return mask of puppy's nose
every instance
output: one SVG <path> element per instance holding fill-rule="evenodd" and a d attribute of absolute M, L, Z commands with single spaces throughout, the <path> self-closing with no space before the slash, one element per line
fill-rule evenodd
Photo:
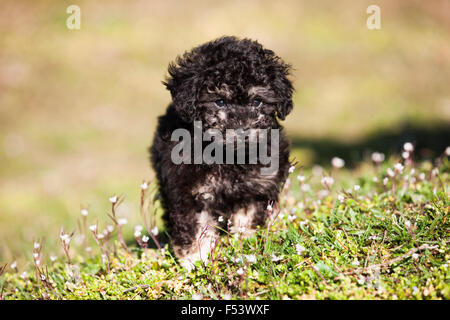
<path fill-rule="evenodd" d="M 215 116 L 207 116 L 205 119 L 207 123 L 209 126 L 213 126 L 217 124 L 218 120 Z"/>

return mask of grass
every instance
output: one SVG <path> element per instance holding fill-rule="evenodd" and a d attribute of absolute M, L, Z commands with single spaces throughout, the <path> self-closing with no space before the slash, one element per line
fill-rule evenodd
<path fill-rule="evenodd" d="M 402 124 L 430 128 L 439 136 L 430 142 L 450 140 L 437 127 L 449 128 L 450 38 L 447 0 L 423 1 L 376 0 L 381 9 L 382 29 L 373 31 L 366 28 L 366 9 L 374 0 L 310 1 L 288 0 L 213 1 L 135 0 L 131 1 L 109 0 L 107 4 L 87 0 L 65 1 L 35 0 L 31 1 L 1 0 L 0 25 L 0 264 L 16 260 L 24 264 L 33 239 L 46 235 L 43 244 L 49 254 L 59 250 L 59 243 L 52 241 L 63 224 L 69 231 L 75 228 L 80 206 L 89 206 L 90 217 L 103 218 L 108 196 L 119 190 L 128 196 L 119 212 L 135 225 L 139 221 L 134 214 L 140 197 L 135 183 L 153 177 L 146 150 L 151 143 L 158 116 L 164 112 L 171 97 L 162 84 L 169 62 L 189 48 L 223 35 L 255 38 L 293 65 L 294 100 L 295 108 L 283 123 L 295 147 L 295 158 L 308 167 L 320 162 L 328 162 L 334 154 L 350 162 L 350 158 L 361 159 L 361 154 L 354 155 L 356 150 L 366 149 L 388 153 L 387 145 L 423 138 L 423 131 L 400 139 Z M 82 20 L 81 29 L 73 31 L 66 29 L 67 7 L 70 3 L 80 5 Z M 391 132 L 382 141 L 373 138 Z M 428 149 L 432 143 L 423 143 Z"/>
<path fill-rule="evenodd" d="M 49 260 L 49 255 L 39 240 L 35 240 L 33 264 L 21 267 L 8 265 L 3 267 L 0 283 L 2 299 L 279 299 L 450 299 L 449 236 L 450 231 L 448 189 L 450 163 L 445 153 L 433 162 L 414 163 L 410 158 L 402 162 L 395 158 L 376 165 L 366 161 L 354 169 L 334 168 L 329 172 L 317 166 L 310 169 L 298 168 L 291 174 L 278 203 L 269 209 L 268 227 L 259 228 L 253 236 L 244 239 L 240 234 L 225 234 L 218 242 L 208 263 L 198 262 L 195 269 L 189 272 L 178 265 L 167 244 L 160 250 L 147 247 L 146 236 L 137 228 L 136 239 L 141 246 L 124 241 L 121 235 L 125 229 L 133 229 L 127 224 L 118 223 L 115 214 L 122 198 L 110 199 L 113 203 L 109 218 L 113 220 L 114 232 L 101 233 L 98 222 L 87 215 L 74 235 L 62 230 L 62 241 L 51 239 L 62 244 L 62 254 Z M 150 233 L 154 222 L 151 213 L 156 206 L 151 189 L 143 185 L 141 213 L 135 212 Z M 96 228 L 87 228 L 88 222 L 95 224 Z M 322 177 L 333 177 L 332 183 Z M 88 254 L 85 247 L 92 248 Z"/>

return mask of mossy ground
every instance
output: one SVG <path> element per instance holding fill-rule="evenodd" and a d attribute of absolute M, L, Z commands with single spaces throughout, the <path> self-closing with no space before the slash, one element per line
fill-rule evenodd
<path fill-rule="evenodd" d="M 70 249 L 71 266 L 62 255 L 55 261 L 42 262 L 39 277 L 34 268 L 17 271 L 7 267 L 0 281 L 3 299 L 279 299 L 450 299 L 449 207 L 448 200 L 449 162 L 445 156 L 439 160 L 435 167 L 429 162 L 406 166 L 395 172 L 393 159 L 380 166 L 364 163 L 353 169 L 335 169 L 331 172 L 297 169 L 290 177 L 280 198 L 279 211 L 275 205 L 268 227 L 261 228 L 250 238 L 225 233 L 218 243 L 209 262 L 205 265 L 199 262 L 193 271 L 188 272 L 175 261 L 168 245 L 161 251 L 129 245 L 129 252 L 125 251 L 114 237 L 105 246 L 108 250 L 110 272 L 104 258 L 99 254 L 88 255 L 81 250 Z M 324 175 L 331 175 L 335 181 L 328 192 L 320 182 Z M 392 177 L 386 173 L 390 166 L 396 176 Z M 297 179 L 299 175 L 305 179 L 302 183 Z M 39 255 L 45 256 L 45 246 Z"/>

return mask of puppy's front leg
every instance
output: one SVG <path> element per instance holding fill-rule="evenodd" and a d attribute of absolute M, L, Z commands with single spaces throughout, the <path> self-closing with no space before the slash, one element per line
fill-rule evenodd
<path fill-rule="evenodd" d="M 217 223 L 208 211 L 201 211 L 200 213 L 196 213 L 196 230 L 195 235 L 188 244 L 178 245 L 176 243 L 177 236 L 176 231 L 173 236 L 174 240 L 173 245 L 176 255 L 179 260 L 181 265 L 189 271 L 193 269 L 195 262 L 201 260 L 205 262 L 207 261 L 209 255 L 213 249 L 218 238 L 219 234 L 216 228 Z"/>
<path fill-rule="evenodd" d="M 264 210 L 261 210 L 261 206 L 258 204 L 250 204 L 246 208 L 242 208 L 233 213 L 231 217 L 231 225 L 229 229 L 230 233 L 234 234 L 238 233 L 242 234 L 244 238 L 248 238 L 255 232 L 258 225 L 262 225 L 265 221 L 265 214 Z"/>

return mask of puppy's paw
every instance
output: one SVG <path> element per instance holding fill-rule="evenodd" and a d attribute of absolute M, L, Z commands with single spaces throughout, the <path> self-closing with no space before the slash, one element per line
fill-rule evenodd
<path fill-rule="evenodd" d="M 195 269 L 195 263 L 199 261 L 207 262 L 207 257 L 200 257 L 200 253 L 198 252 L 193 252 L 195 253 L 188 254 L 178 258 L 180 265 L 184 268 L 189 272 Z"/>
<path fill-rule="evenodd" d="M 181 259 L 180 258 L 179 262 L 181 266 L 189 272 L 191 272 L 195 267 L 194 263 L 189 260 Z"/>

